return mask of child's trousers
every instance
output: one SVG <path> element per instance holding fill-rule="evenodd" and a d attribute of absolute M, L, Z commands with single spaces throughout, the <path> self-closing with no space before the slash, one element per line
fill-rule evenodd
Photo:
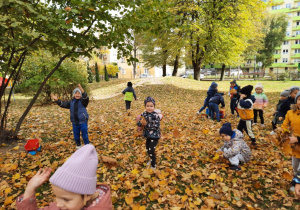
<path fill-rule="evenodd" d="M 242 118 L 239 122 L 237 129 L 243 133 L 243 130 L 245 130 L 248 135 L 251 139 L 252 142 L 256 142 L 255 136 L 252 130 L 252 120 L 242 120 Z"/>
<path fill-rule="evenodd" d="M 292 157 L 292 162 L 293 172 L 295 176 L 300 169 L 300 158 Z"/>
<path fill-rule="evenodd" d="M 126 110 L 130 109 L 131 105 L 131 101 L 129 101 L 125 100 L 126 108 Z"/>
<path fill-rule="evenodd" d="M 257 123 L 257 113 L 259 113 L 260 121 L 261 119 L 261 124 L 264 124 L 263 110 L 257 109 L 253 109 L 254 115 L 254 123 Z"/>
<path fill-rule="evenodd" d="M 151 160 L 151 166 L 154 167 L 156 166 L 156 160 L 155 149 L 159 139 L 151 138 L 147 138 L 146 141 L 146 149 L 149 156 Z"/>
<path fill-rule="evenodd" d="M 238 112 L 236 108 L 237 108 L 237 104 L 238 100 L 236 99 L 231 99 L 230 105 L 231 113 L 231 115 L 232 113 L 233 115 L 235 110 L 237 112 L 237 116 L 239 116 Z"/>
<path fill-rule="evenodd" d="M 245 162 L 245 161 L 241 153 L 237 154 L 236 156 L 229 158 L 229 160 L 231 164 L 231 165 L 235 165 L 238 166 L 240 162 Z"/>
<path fill-rule="evenodd" d="M 82 136 L 82 137 L 84 141 L 84 144 L 89 144 L 88 132 L 88 128 L 87 123 L 83 124 L 73 124 L 73 132 L 75 141 L 78 146 L 81 145 L 80 140 L 80 131 Z"/>
<path fill-rule="evenodd" d="M 214 115 L 216 112 L 216 119 L 219 123 L 220 119 L 219 107 L 218 104 L 214 103 L 209 103 L 210 115 L 211 119 L 214 120 Z"/>
<path fill-rule="evenodd" d="M 207 106 L 209 109 L 209 103 L 208 105 L 207 99 L 205 99 L 203 107 L 200 108 L 199 113 L 202 112 Z"/>

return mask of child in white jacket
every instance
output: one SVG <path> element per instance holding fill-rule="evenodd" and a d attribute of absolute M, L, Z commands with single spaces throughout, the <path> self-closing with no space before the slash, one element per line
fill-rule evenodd
<path fill-rule="evenodd" d="M 233 130 L 231 128 L 231 124 L 229 123 L 224 123 L 222 127 L 219 132 L 222 137 L 225 141 L 223 146 L 221 147 L 219 151 L 223 151 L 224 157 L 230 161 L 231 165 L 230 169 L 240 171 L 241 169 L 239 165 L 240 162 L 249 162 L 251 158 L 251 151 L 249 147 L 246 143 L 243 138 L 244 137 L 242 133 L 238 130 L 237 129 Z"/>

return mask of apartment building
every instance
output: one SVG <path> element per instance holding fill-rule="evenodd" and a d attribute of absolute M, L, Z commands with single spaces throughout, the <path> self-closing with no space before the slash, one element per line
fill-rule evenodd
<path fill-rule="evenodd" d="M 300 63 L 300 0 L 273 0 L 272 6 L 267 7 L 270 13 L 282 13 L 287 14 L 288 18 L 288 25 L 285 39 L 282 43 L 282 45 L 277 47 L 275 50 L 273 58 L 274 62 L 270 67 L 265 67 L 265 73 L 273 72 L 274 73 L 283 73 L 287 71 L 293 72 L 298 71 L 298 63 Z M 244 65 L 244 69 L 248 70 L 249 72 L 253 72 L 254 66 L 255 61 L 253 59 L 249 59 Z"/>

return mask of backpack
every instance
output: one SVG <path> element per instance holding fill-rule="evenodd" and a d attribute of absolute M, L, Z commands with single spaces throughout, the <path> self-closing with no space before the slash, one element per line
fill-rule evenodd
<path fill-rule="evenodd" d="M 249 101 L 251 103 L 251 107 L 249 108 L 244 108 L 240 106 L 240 102 L 239 102 L 237 107 L 238 109 L 239 117 L 240 115 L 241 119 L 246 120 L 250 120 L 254 118 L 253 105 L 253 103 L 251 99 L 247 99 L 244 101 Z"/>

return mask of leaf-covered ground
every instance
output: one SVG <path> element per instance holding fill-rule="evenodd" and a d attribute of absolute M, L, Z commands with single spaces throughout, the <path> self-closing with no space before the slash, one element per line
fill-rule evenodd
<path fill-rule="evenodd" d="M 111 185 L 113 205 L 117 209 L 256 209 L 299 209 L 299 203 L 292 202 L 294 198 L 288 191 L 290 181 L 292 177 L 291 157 L 285 156 L 280 149 L 275 146 L 270 135 L 272 115 L 276 105 L 280 91 L 298 82 L 262 82 L 266 87 L 265 91 L 270 101 L 269 105 L 265 111 L 266 128 L 253 127 L 259 146 L 257 150 L 252 150 L 253 157 L 250 162 L 242 166 L 242 172 L 234 172 L 227 169 L 228 162 L 216 154 L 216 150 L 222 146 L 223 142 L 218 132 L 223 122 L 231 122 L 235 129 L 238 123 L 238 119 L 230 116 L 218 123 L 197 116 L 196 112 L 202 106 L 206 95 L 206 91 L 211 82 L 200 82 L 178 78 L 165 78 L 160 80 L 166 84 L 153 84 L 146 82 L 135 88 L 139 100 L 132 103 L 132 116 L 126 116 L 123 94 L 103 100 L 91 100 L 88 106 L 89 119 L 89 135 L 91 143 L 95 146 L 100 155 L 105 155 L 117 159 L 119 166 L 110 168 L 99 162 L 98 173 L 98 181 Z M 63 163 L 75 150 L 71 124 L 69 118 L 69 111 L 53 104 L 48 106 L 35 106 L 27 117 L 20 133 L 25 139 L 34 138 L 41 138 L 43 151 L 34 156 L 27 155 L 23 149 L 24 141 L 20 141 L 12 151 L 8 151 L 0 155 L 0 206 L 4 209 L 15 209 L 15 198 L 24 192 L 27 182 L 40 167 L 49 166 L 55 169 Z M 145 139 L 137 136 L 135 116 L 144 111 L 143 99 L 150 95 L 155 98 L 157 108 L 161 109 L 164 115 L 161 125 L 162 136 L 156 149 L 157 159 L 157 170 L 153 172 L 145 167 L 148 159 L 145 149 Z M 54 200 L 49 182 L 38 190 L 36 195 L 39 201 L 39 206 L 45 205 Z M 9 118 L 9 127 L 15 124 L 28 102 L 23 100 L 18 100 L 12 106 Z M 126 87 L 127 81 L 123 81 L 123 87 L 115 86 L 115 82 L 106 82 L 106 87 L 111 86 L 112 95 Z M 220 90 L 227 91 L 229 87 L 229 81 L 219 83 Z M 226 110 L 229 114 L 229 97 L 225 97 Z M 241 85 L 251 84 L 255 85 L 257 81 L 242 81 Z M 245 140 L 250 143 L 248 135 Z"/>

